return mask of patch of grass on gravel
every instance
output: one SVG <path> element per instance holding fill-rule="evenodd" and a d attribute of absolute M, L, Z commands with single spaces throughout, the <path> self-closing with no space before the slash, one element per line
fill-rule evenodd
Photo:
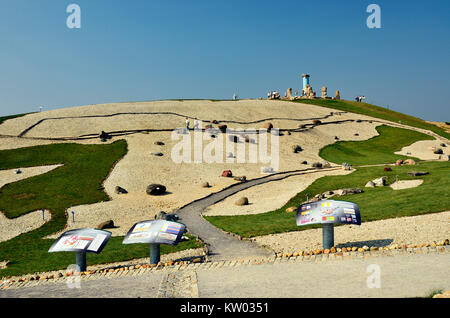
<path fill-rule="evenodd" d="M 305 99 L 303 100 L 290 101 L 294 102 L 306 104 L 311 104 L 339 110 L 349 112 L 360 114 L 391 121 L 397 123 L 401 122 L 403 124 L 432 131 L 441 136 L 450 139 L 450 134 L 443 129 L 433 124 L 431 124 L 419 118 L 398 112 L 382 107 L 366 103 L 344 100 L 329 100 L 315 99 L 313 100 Z"/>
<path fill-rule="evenodd" d="M 66 209 L 73 206 L 88 204 L 110 200 L 101 185 L 117 161 L 121 159 L 127 152 L 127 143 L 123 139 L 110 144 L 101 145 L 57 144 L 31 147 L 0 151 L 0 170 L 45 165 L 63 164 L 64 165 L 49 172 L 6 185 L 0 189 L 0 211 L 4 212 L 8 218 L 14 218 L 44 208 L 51 212 L 52 218 L 49 222 L 37 229 L 21 235 L 8 241 L 0 243 L 0 259 L 10 261 L 7 268 L 0 271 L 0 276 L 8 276 L 50 270 L 64 269 L 75 261 L 75 255 L 71 253 L 47 253 L 54 240 L 41 238 L 64 229 L 66 222 Z M 88 265 L 121 261 L 149 256 L 149 248 L 147 244 L 121 245 L 123 237 L 113 237 L 100 255 L 89 254 L 87 259 Z M 194 238 L 175 247 L 161 247 L 161 254 L 191 248 L 195 248 L 199 245 Z"/>
<path fill-rule="evenodd" d="M 7 116 L 0 117 L 0 124 L 1 124 L 5 121 L 9 119 L 11 119 L 21 117 L 32 113 L 25 113 L 23 114 L 19 114 Z"/>
<path fill-rule="evenodd" d="M 411 130 L 382 125 L 375 128 L 380 135 L 367 140 L 359 141 L 339 141 L 334 144 L 326 146 L 320 150 L 319 156 L 328 161 L 340 164 L 344 162 L 354 165 L 367 165 L 372 164 L 391 163 L 399 159 L 405 160 L 409 157 L 393 154 L 404 147 L 421 140 L 433 140 L 436 138 Z M 420 160 L 416 158 L 414 160 Z"/>

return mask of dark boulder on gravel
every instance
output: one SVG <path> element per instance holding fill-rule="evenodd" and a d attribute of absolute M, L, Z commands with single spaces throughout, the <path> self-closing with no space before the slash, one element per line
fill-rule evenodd
<path fill-rule="evenodd" d="M 166 192 L 166 188 L 164 185 L 156 184 L 151 184 L 147 187 L 146 192 L 147 194 L 152 195 L 160 195 L 165 193 Z"/>
<path fill-rule="evenodd" d="M 98 225 L 97 228 L 98 229 L 102 230 L 104 229 L 108 229 L 115 228 L 115 226 L 113 220 L 109 220 L 104 222 L 103 222 Z"/>
<path fill-rule="evenodd" d="M 128 193 L 127 190 L 126 190 L 123 188 L 119 186 L 116 186 L 115 189 L 115 193 L 118 194 L 126 194 Z"/>

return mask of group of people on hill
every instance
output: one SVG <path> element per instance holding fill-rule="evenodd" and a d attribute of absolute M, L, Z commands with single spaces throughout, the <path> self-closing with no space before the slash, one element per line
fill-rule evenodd
<path fill-rule="evenodd" d="M 278 91 L 270 91 L 269 93 L 268 91 L 267 97 L 268 95 L 268 99 L 279 99 L 280 97 L 280 95 Z"/>
<path fill-rule="evenodd" d="M 355 98 L 357 102 L 361 102 L 365 101 L 366 97 L 365 99 L 365 96 L 356 96 L 356 98 Z"/>

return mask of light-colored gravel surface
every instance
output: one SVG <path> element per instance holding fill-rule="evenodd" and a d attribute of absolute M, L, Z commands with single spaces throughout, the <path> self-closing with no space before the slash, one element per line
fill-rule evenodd
<path fill-rule="evenodd" d="M 105 189 L 112 201 L 74 207 L 69 208 L 68 223 L 67 229 L 83 227 L 95 227 L 101 222 L 112 219 L 118 227 L 112 230 L 113 235 L 124 235 L 133 224 L 144 219 L 151 219 L 159 211 L 171 212 L 188 203 L 235 183 L 233 179 L 220 177 L 222 170 L 230 169 L 236 177 L 244 175 L 249 179 L 262 176 L 261 167 L 269 165 L 264 163 L 237 163 L 235 158 L 232 163 L 175 163 L 171 157 L 171 151 L 180 140 L 172 140 L 171 131 L 144 133 L 112 138 L 109 143 L 124 137 L 128 144 L 128 153 L 117 165 L 104 183 Z M 303 105 L 272 101 L 247 100 L 236 102 L 185 101 L 168 101 L 96 105 L 61 109 L 33 114 L 7 121 L 0 125 L 0 134 L 17 135 L 25 129 L 42 119 L 73 116 L 104 115 L 127 112 L 171 112 L 207 120 L 227 120 L 243 122 L 259 120 L 266 118 L 286 118 L 271 120 L 275 127 L 288 128 L 298 128 L 299 124 L 307 124 L 312 122 L 312 118 L 324 117 L 334 110 L 310 105 Z M 341 140 L 364 140 L 377 135 L 375 128 L 377 124 L 364 122 L 320 126 L 308 131 L 280 136 L 279 145 L 280 171 L 303 169 L 310 166 L 314 161 L 322 161 L 318 156 L 319 148 L 335 142 L 334 135 L 339 136 Z M 162 129 L 175 128 L 184 126 L 184 117 L 171 114 L 161 115 L 128 115 L 123 115 L 101 118 L 70 118 L 45 121 L 28 132 L 26 137 L 74 137 L 85 134 L 131 129 Z M 51 143 L 46 141 L 11 138 L 1 138 L 0 149 L 4 149 Z M 150 183 L 161 183 L 167 187 L 168 195 L 153 197 L 146 195 L 145 190 Z M 230 129 L 257 129 L 262 127 L 266 121 L 258 123 L 248 124 L 226 123 Z M 344 114 L 321 119 L 325 123 L 330 121 L 363 118 L 354 114 Z M 272 202 L 272 206 L 284 203 L 289 197 L 285 194 L 281 200 L 275 191 L 267 200 Z M 298 177 L 296 182 L 289 181 L 292 194 L 305 183 Z M 114 192 L 116 185 L 125 188 L 129 193 L 125 195 L 119 195 Z M 292 146 L 298 144 L 304 149 L 298 154 L 292 153 Z M 99 139 L 72 142 L 101 144 Z M 201 184 L 206 181 L 213 186 L 209 188 L 202 188 Z M 152 152 L 162 152 L 165 156 L 159 157 L 151 155 Z M 203 139 L 203 150 L 212 141 Z M 164 146 L 155 146 L 154 141 L 164 141 Z M 246 148 L 246 159 L 249 159 L 248 144 L 244 144 Z M 71 211 L 75 211 L 75 223 L 72 222 Z M 291 118 L 304 118 L 304 121 L 292 121 Z M 301 164 L 302 160 L 308 160 L 307 166 Z M 224 148 L 224 162 L 227 150 Z M 357 132 L 360 136 L 353 136 Z M 269 150 L 271 145 L 269 137 Z"/>
<path fill-rule="evenodd" d="M 404 217 L 370 222 L 362 223 L 361 226 L 353 225 L 342 225 L 334 227 L 335 243 L 335 247 L 372 246 L 386 246 L 392 243 L 399 244 L 419 244 L 442 240 L 450 237 L 450 211 L 409 217 Z M 256 243 L 268 246 L 278 252 L 288 252 L 308 251 L 322 248 L 322 228 L 256 237 L 254 239 Z"/>
<path fill-rule="evenodd" d="M 13 219 L 9 219 L 0 211 L 0 242 L 6 241 L 11 239 L 23 233 L 25 233 L 38 228 L 47 222 L 51 220 L 51 216 L 50 211 L 44 210 L 44 220 L 42 217 L 42 210 L 38 210 Z"/>
<path fill-rule="evenodd" d="M 400 180 L 397 182 L 395 182 L 389 186 L 395 190 L 400 190 L 404 189 L 413 188 L 419 186 L 423 183 L 423 180 L 419 179 L 415 180 Z"/>
<path fill-rule="evenodd" d="M 163 132 L 140 133 L 126 136 L 113 137 L 108 143 L 124 138 L 128 144 L 128 153 L 115 167 L 104 183 L 105 191 L 113 200 L 69 208 L 67 228 L 95 227 L 101 222 L 112 219 L 118 227 L 111 230 L 114 235 L 124 235 L 134 223 L 151 218 L 159 211 L 171 212 L 190 202 L 222 189 L 236 182 L 230 178 L 220 177 L 222 170 L 231 169 L 234 176 L 246 175 L 249 180 L 261 176 L 261 167 L 269 165 L 260 163 L 175 163 L 171 158 L 171 151 L 178 141 L 171 138 L 171 131 Z M 204 101 L 164 101 L 92 105 L 53 110 L 28 115 L 6 121 L 0 125 L 0 134 L 16 136 L 43 118 L 53 118 L 102 115 L 130 112 L 171 112 L 179 114 L 125 114 L 109 117 L 53 119 L 44 121 L 29 131 L 24 137 L 77 137 L 81 135 L 112 131 L 143 129 L 172 129 L 184 126 L 184 116 L 196 117 L 203 120 L 250 122 L 268 118 L 278 118 L 250 124 L 236 123 L 224 123 L 233 129 L 258 129 L 270 120 L 276 128 L 293 129 L 302 124 L 312 123 L 312 119 L 326 116 L 335 110 L 312 105 L 262 100 L 243 100 L 238 102 L 222 101 L 218 102 Z M 303 160 L 308 161 L 308 166 L 315 161 L 322 161 L 318 155 L 320 148 L 335 142 L 334 135 L 343 140 L 365 140 L 377 135 L 377 122 L 345 123 L 318 126 L 311 130 L 280 136 L 279 171 L 304 169 Z M 256 213 L 262 210 L 266 211 L 282 206 L 291 196 L 305 188 L 316 177 L 309 176 L 288 178 L 284 181 L 257 187 L 235 196 L 239 197 L 248 194 L 253 204 L 240 211 L 234 204 L 233 197 L 212 208 L 216 214 L 227 213 Z M 28 146 L 53 143 L 52 141 L 1 137 L 0 149 L 11 149 Z M 148 196 L 144 191 L 149 183 L 163 183 L 167 188 L 169 194 L 156 197 Z M 336 115 L 320 120 L 324 123 L 352 119 L 372 120 L 373 118 L 355 114 Z M 124 188 L 130 193 L 120 196 L 113 191 L 116 185 Z M 70 142 L 89 144 L 102 144 L 99 139 Z M 290 149 L 294 145 L 300 145 L 304 150 L 296 154 Z M 202 188 L 201 184 L 206 181 L 212 184 L 211 188 Z M 152 156 L 151 152 L 163 152 L 163 157 Z M 163 141 L 165 146 L 155 146 L 154 141 Z M 69 211 L 75 211 L 75 224 Z M 204 147 L 209 144 L 211 140 L 203 140 Z M 303 121 L 289 120 L 302 117 Z M 248 162 L 248 147 L 246 147 L 246 158 Z M 224 149 L 224 159 L 228 151 Z"/>
<path fill-rule="evenodd" d="M 434 154 L 432 148 L 439 148 L 443 150 L 443 154 L 450 155 L 450 145 L 443 147 L 440 145 L 443 141 L 433 140 L 421 140 L 423 141 L 418 141 L 408 146 L 401 149 L 402 150 L 394 153 L 396 154 L 405 155 L 414 157 L 418 158 L 422 160 L 437 160 L 442 156 L 438 154 Z"/>
<path fill-rule="evenodd" d="M 315 173 L 308 173 L 287 178 L 280 181 L 275 181 L 252 187 L 229 197 L 222 201 L 206 209 L 203 215 L 207 216 L 220 215 L 242 215 L 257 214 L 272 211 L 281 207 L 294 196 L 305 189 L 316 180 L 321 177 L 329 175 L 343 175 L 351 173 L 351 171 L 340 170 L 330 171 L 319 171 Z M 247 197 L 250 205 L 238 206 L 234 203 L 241 197 Z"/>
<path fill-rule="evenodd" d="M 38 175 L 43 174 L 62 166 L 63 165 L 48 165 L 44 166 L 41 166 L 24 168 L 20 168 L 21 172 L 19 175 L 14 172 L 18 169 L 0 170 L 0 188 L 9 183 L 16 182 L 28 178 Z"/>

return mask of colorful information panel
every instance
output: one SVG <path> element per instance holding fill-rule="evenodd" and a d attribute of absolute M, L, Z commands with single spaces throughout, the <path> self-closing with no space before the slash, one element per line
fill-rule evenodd
<path fill-rule="evenodd" d="M 86 228 L 88 229 L 79 229 L 68 231 L 61 235 L 50 248 L 48 252 L 81 252 L 100 253 L 109 240 L 111 236 L 111 232 L 102 230 L 92 229 Z"/>
<path fill-rule="evenodd" d="M 361 220 L 359 208 L 355 203 L 344 201 L 324 200 L 322 201 L 312 202 L 300 205 L 297 209 L 296 222 L 298 226 L 314 224 L 333 223 L 338 223 L 359 225 L 361 224 Z"/>
<path fill-rule="evenodd" d="M 144 243 L 165 244 L 173 245 L 177 245 L 181 239 L 182 236 L 185 231 L 185 225 L 181 223 L 163 220 L 149 220 L 140 222 L 134 225 L 127 234 L 122 244 Z"/>

